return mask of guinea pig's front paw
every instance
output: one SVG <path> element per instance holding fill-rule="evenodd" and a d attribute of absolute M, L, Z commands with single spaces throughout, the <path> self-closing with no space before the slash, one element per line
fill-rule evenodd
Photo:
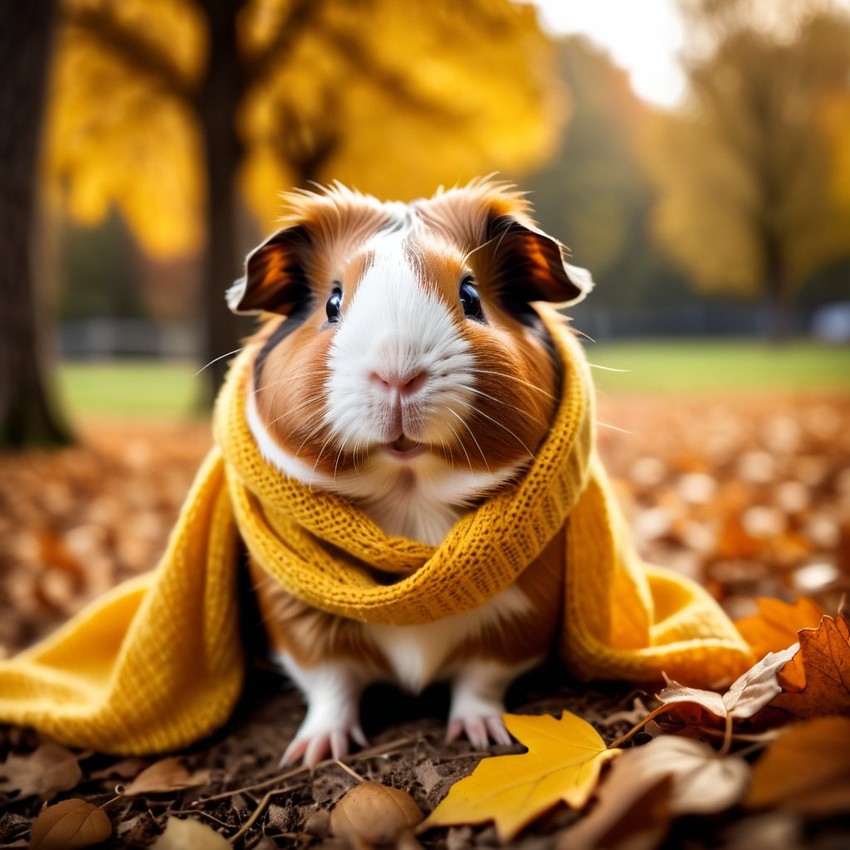
<path fill-rule="evenodd" d="M 326 758 L 340 759 L 349 754 L 350 740 L 363 747 L 368 746 L 368 741 L 360 726 L 356 724 L 343 728 L 334 728 L 305 730 L 306 721 L 287 748 L 279 763 L 281 767 L 295 764 L 302 759 L 304 765 L 312 769 Z"/>
<path fill-rule="evenodd" d="M 480 750 L 487 747 L 491 740 L 498 744 L 511 744 L 511 737 L 506 728 L 500 714 L 486 716 L 477 716 L 453 717 L 448 723 L 446 741 L 453 741 L 465 735 L 472 745 Z"/>
<path fill-rule="evenodd" d="M 474 747 L 484 750 L 491 741 L 498 744 L 510 744 L 512 739 L 505 726 L 502 717 L 504 710 L 502 699 L 509 684 L 517 674 L 518 670 L 498 663 L 481 661 L 472 661 L 460 670 L 453 680 L 451 706 L 446 738 L 449 742 L 465 735 Z"/>

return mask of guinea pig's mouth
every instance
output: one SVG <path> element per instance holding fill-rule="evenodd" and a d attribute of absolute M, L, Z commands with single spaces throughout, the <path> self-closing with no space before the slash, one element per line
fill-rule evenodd
<path fill-rule="evenodd" d="M 393 456 L 400 459 L 409 459 L 419 455 L 425 451 L 425 447 L 420 443 L 402 434 L 399 438 L 390 443 L 386 444 L 387 451 Z"/>

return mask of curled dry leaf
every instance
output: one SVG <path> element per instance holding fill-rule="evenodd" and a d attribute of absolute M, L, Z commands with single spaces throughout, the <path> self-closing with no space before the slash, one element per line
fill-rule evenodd
<path fill-rule="evenodd" d="M 850 631 L 846 614 L 839 613 L 835 618 L 824 616 L 818 629 L 804 629 L 799 632 L 800 652 L 778 672 L 778 682 L 784 692 L 773 700 L 772 705 L 802 718 L 832 715 L 850 715 Z"/>
<path fill-rule="evenodd" d="M 181 819 L 174 817 L 168 817 L 164 832 L 151 844 L 151 850 L 230 850 L 231 845 L 223 836 L 210 826 L 196 819 Z"/>
<path fill-rule="evenodd" d="M 758 614 L 737 620 L 735 624 L 738 630 L 753 650 L 755 656 L 760 658 L 769 652 L 777 652 L 797 641 L 797 632 L 802 629 L 816 627 L 825 613 L 816 602 L 801 595 L 791 604 L 775 598 L 760 597 L 756 599 Z"/>
<path fill-rule="evenodd" d="M 711 691 L 687 687 L 668 679 L 668 686 L 656 695 L 661 702 L 669 704 L 676 703 L 695 705 L 701 710 L 719 718 L 748 719 L 770 703 L 782 690 L 776 675 L 798 652 L 799 646 L 795 644 L 780 652 L 770 653 L 736 680 L 724 695 Z"/>
<path fill-rule="evenodd" d="M 92 846 L 101 843 L 111 836 L 112 832 L 111 822 L 103 810 L 81 799 L 69 799 L 44 808 L 34 822 L 31 835 L 30 850 L 73 850 Z"/>
<path fill-rule="evenodd" d="M 744 803 L 749 808 L 778 807 L 794 813 L 806 815 L 822 815 L 843 814 L 850 810 L 850 717 L 823 717 L 797 723 L 787 727 L 754 767 L 752 785 Z"/>
<path fill-rule="evenodd" d="M 164 793 L 208 784 L 210 780 L 210 774 L 208 770 L 203 770 L 190 773 L 184 765 L 176 758 L 171 757 L 160 760 L 144 770 L 127 786 L 120 791 L 125 796 L 137 796 L 152 793 Z"/>
<path fill-rule="evenodd" d="M 21 798 L 36 795 L 47 801 L 61 791 L 74 789 L 83 776 L 76 757 L 66 748 L 54 742 L 47 742 L 38 747 L 35 751 L 23 756 L 10 755 L 0 767 L 0 791 L 19 791 Z"/>
<path fill-rule="evenodd" d="M 597 846 L 604 835 L 624 817 L 634 815 L 635 805 L 649 792 L 668 779 L 666 806 L 654 800 L 653 805 L 671 817 L 684 814 L 708 814 L 722 811 L 737 803 L 745 793 L 750 773 L 749 765 L 741 758 L 732 756 L 720 757 L 708 744 L 692 739 L 665 734 L 646 744 L 625 751 L 614 763 L 598 790 L 598 801 L 589 814 L 564 835 L 563 847 L 575 850 Z"/>
<path fill-rule="evenodd" d="M 560 720 L 547 715 L 537 716 L 503 715 L 509 732 L 529 749 L 525 754 L 497 756 L 483 759 L 471 775 L 458 781 L 422 825 L 420 830 L 436 826 L 481 823 L 493 819 L 502 842 L 508 841 L 525 826 L 560 801 L 574 808 L 581 808 L 594 790 L 603 764 L 621 754 L 620 750 L 606 748 L 605 743 L 593 727 L 578 716 L 564 710 Z"/>
<path fill-rule="evenodd" d="M 556 850 L 595 850 L 600 847 L 609 850 L 655 850 L 660 844 L 668 830 L 672 816 L 669 810 L 669 800 L 672 777 L 667 776 L 654 783 L 635 789 L 632 798 L 621 798 L 621 804 L 615 812 L 605 807 L 603 793 L 608 794 L 601 790 L 599 804 L 573 827 L 562 834 L 556 846 Z M 608 779 L 600 788 L 607 789 Z"/>
<path fill-rule="evenodd" d="M 405 791 L 371 781 L 364 781 L 348 790 L 335 805 L 330 817 L 330 827 L 333 835 L 346 840 L 356 847 L 397 842 L 402 833 L 409 831 L 423 820 L 423 815 L 413 798 Z"/>

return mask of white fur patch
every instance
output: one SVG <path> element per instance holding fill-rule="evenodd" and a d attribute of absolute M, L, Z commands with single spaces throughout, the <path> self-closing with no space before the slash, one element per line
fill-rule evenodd
<path fill-rule="evenodd" d="M 355 449 L 396 440 L 401 425 L 410 438 L 437 444 L 454 438 L 471 406 L 474 360 L 468 341 L 461 335 L 447 306 L 432 292 L 426 291 L 411 260 L 403 250 L 404 234 L 391 234 L 373 240 L 373 263 L 367 268 L 349 304 L 343 292 L 342 318 L 329 353 L 328 404 L 324 419 L 340 440 Z M 389 396 L 374 379 L 374 375 L 395 379 L 424 372 L 428 379 L 420 391 L 401 400 L 400 418 Z"/>
<path fill-rule="evenodd" d="M 447 678 L 457 671 L 446 666 L 446 657 L 460 643 L 467 639 L 480 637 L 485 627 L 530 613 L 530 602 L 518 587 L 512 586 L 497 594 L 482 605 L 463 613 L 446 617 L 432 623 L 410 626 L 397 626 L 369 624 L 364 626 L 367 634 L 381 650 L 391 665 L 400 684 L 415 693 L 437 678 Z"/>

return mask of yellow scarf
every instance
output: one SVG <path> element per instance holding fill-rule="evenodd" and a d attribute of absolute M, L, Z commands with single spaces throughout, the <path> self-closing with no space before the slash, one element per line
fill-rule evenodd
<path fill-rule="evenodd" d="M 559 648 L 570 669 L 579 676 L 647 682 L 660 679 L 662 671 L 693 686 L 719 684 L 738 676 L 751 660 L 748 647 L 707 591 L 681 576 L 641 563 L 633 550 L 592 445 L 593 408 L 589 372 L 580 345 L 556 312 L 544 307 L 539 311 L 553 336 L 564 370 L 563 390 L 552 428 L 523 479 L 461 518 L 438 548 L 387 535 L 346 500 L 285 478 L 261 458 L 244 419 L 245 401 L 254 353 L 250 348 L 236 359 L 215 407 L 214 424 L 216 444 L 198 473 L 157 571 L 115 588 L 41 643 L 0 665 L 0 721 L 31 725 L 67 744 L 124 754 L 172 750 L 198 740 L 225 723 L 242 688 L 244 665 L 239 634 L 236 586 L 239 536 L 268 573 L 299 599 L 336 614 L 374 623 L 407 624 L 427 622 L 473 608 L 510 585 L 556 534 L 567 534 L 564 622 Z M 390 584 L 373 579 L 376 569 L 398 577 Z"/>

